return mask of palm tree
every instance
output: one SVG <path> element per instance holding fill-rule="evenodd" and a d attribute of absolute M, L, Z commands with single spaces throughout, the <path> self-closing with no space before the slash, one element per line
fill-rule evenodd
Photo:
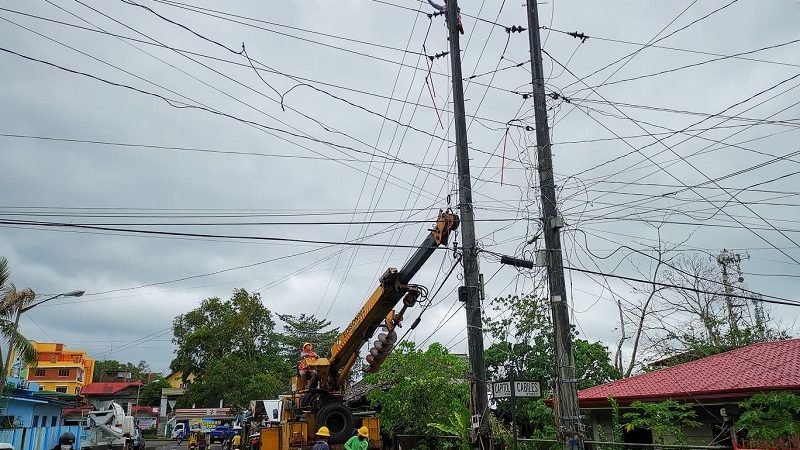
<path fill-rule="evenodd" d="M 19 290 L 9 281 L 10 271 L 7 258 L 0 258 L 0 339 L 13 343 L 13 348 L 9 350 L 20 357 L 23 363 L 34 363 L 37 358 L 37 353 L 31 341 L 20 333 L 15 319 L 21 309 L 31 304 L 35 298 L 35 293 L 29 288 Z M 0 380 L 5 381 L 9 367 L 3 367 L 2 347 L 0 348 Z M 4 386 L 0 386 L 0 394 L 2 391 Z"/>

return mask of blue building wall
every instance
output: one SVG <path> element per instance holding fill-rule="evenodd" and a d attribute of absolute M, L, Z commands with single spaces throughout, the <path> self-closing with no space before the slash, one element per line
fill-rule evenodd
<path fill-rule="evenodd" d="M 70 404 L 55 400 L 38 397 L 33 395 L 40 390 L 36 383 L 29 383 L 26 389 L 17 388 L 8 394 L 9 396 L 0 400 L 0 415 L 10 417 L 14 426 L 6 429 L 0 429 L 0 441 L 14 444 L 17 450 L 43 450 L 52 446 L 47 447 L 51 442 L 54 446 L 62 431 L 68 428 L 78 435 L 81 427 L 63 427 L 62 423 L 61 410 Z M 9 382 L 21 388 L 22 384 L 16 384 L 16 379 L 10 377 Z"/>
<path fill-rule="evenodd" d="M 22 427 L 32 427 L 33 425 L 34 408 L 40 401 L 36 400 L 19 399 L 12 397 L 3 402 L 7 404 L 6 408 L 6 412 L 2 415 L 14 417 L 14 425 Z M 42 404 L 46 404 L 45 400 L 40 402 Z"/>
<path fill-rule="evenodd" d="M 32 427 L 8 429 L 0 429 L 0 442 L 12 444 L 16 450 L 47 450 L 51 449 L 56 445 L 61 434 L 68 431 L 73 433 L 76 437 L 75 448 L 80 448 L 81 434 L 81 426 L 58 426 L 54 427 L 32 428 Z"/>
<path fill-rule="evenodd" d="M 38 422 L 30 426 L 36 427 L 54 427 L 62 424 L 61 417 L 62 405 L 52 404 L 36 404 L 33 409 L 33 417 L 35 420 L 38 416 Z"/>

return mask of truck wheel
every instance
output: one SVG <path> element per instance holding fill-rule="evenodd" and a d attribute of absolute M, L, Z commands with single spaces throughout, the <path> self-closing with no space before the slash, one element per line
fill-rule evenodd
<path fill-rule="evenodd" d="M 301 407 L 306 408 L 310 408 L 320 410 L 323 406 L 338 400 L 332 396 L 328 393 L 323 391 L 312 391 L 307 393 L 302 397 L 301 402 Z"/>
<path fill-rule="evenodd" d="M 335 444 L 344 443 L 351 437 L 354 424 L 354 419 L 351 411 L 347 406 L 342 403 L 332 403 L 322 407 L 317 414 L 316 421 L 317 427 L 326 426 L 329 430 L 331 435 L 329 439 L 330 443 Z"/>

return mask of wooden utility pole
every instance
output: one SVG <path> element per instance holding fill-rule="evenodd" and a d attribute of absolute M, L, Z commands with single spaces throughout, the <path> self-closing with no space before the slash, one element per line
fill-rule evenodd
<path fill-rule="evenodd" d="M 447 0 L 447 21 L 449 32 L 452 79 L 458 177 L 464 278 L 464 285 L 459 290 L 459 298 L 465 302 L 470 373 L 472 426 L 470 436 L 476 448 L 487 449 L 491 446 L 486 372 L 484 355 L 480 293 L 480 280 L 477 250 L 475 239 L 474 216 L 468 150 L 459 39 L 458 12 L 457 0 Z"/>
<path fill-rule="evenodd" d="M 556 200 L 549 127 L 543 77 L 541 45 L 537 5 L 536 0 L 527 0 L 528 25 L 532 74 L 532 81 L 536 132 L 538 168 L 543 216 L 542 227 L 546 247 L 549 291 L 554 334 L 557 370 L 556 389 L 554 403 L 557 428 L 559 439 L 569 449 L 582 448 L 580 413 L 578 401 L 568 304 L 566 293 L 560 236 L 563 220 L 558 211 Z"/>

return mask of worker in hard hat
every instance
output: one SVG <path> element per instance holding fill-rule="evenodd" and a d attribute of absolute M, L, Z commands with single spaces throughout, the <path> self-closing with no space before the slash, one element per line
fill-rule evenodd
<path fill-rule="evenodd" d="M 60 435 L 58 442 L 52 450 L 74 450 L 75 439 L 75 435 L 71 432 L 65 432 Z"/>
<path fill-rule="evenodd" d="M 190 435 L 188 439 L 188 449 L 193 450 L 197 448 L 198 436 L 199 432 L 193 431 Z"/>
<path fill-rule="evenodd" d="M 317 442 L 312 448 L 312 450 L 330 450 L 330 448 L 327 441 L 330 436 L 329 427 L 323 426 L 319 428 L 316 434 L 317 438 Z"/>
<path fill-rule="evenodd" d="M 369 429 L 365 426 L 363 426 L 357 430 L 357 434 L 349 439 L 345 444 L 344 447 L 345 450 L 367 450 L 369 443 Z"/>
<path fill-rule="evenodd" d="M 317 381 L 317 371 L 306 364 L 306 359 L 315 359 L 319 356 L 314 352 L 313 343 L 307 342 L 302 345 L 300 358 L 298 365 L 299 374 L 307 381 L 307 386 L 313 389 Z"/>
<path fill-rule="evenodd" d="M 232 438 L 231 447 L 230 445 L 231 450 L 241 450 L 241 442 L 242 438 L 241 434 L 241 430 L 237 430 L 235 435 Z"/>

